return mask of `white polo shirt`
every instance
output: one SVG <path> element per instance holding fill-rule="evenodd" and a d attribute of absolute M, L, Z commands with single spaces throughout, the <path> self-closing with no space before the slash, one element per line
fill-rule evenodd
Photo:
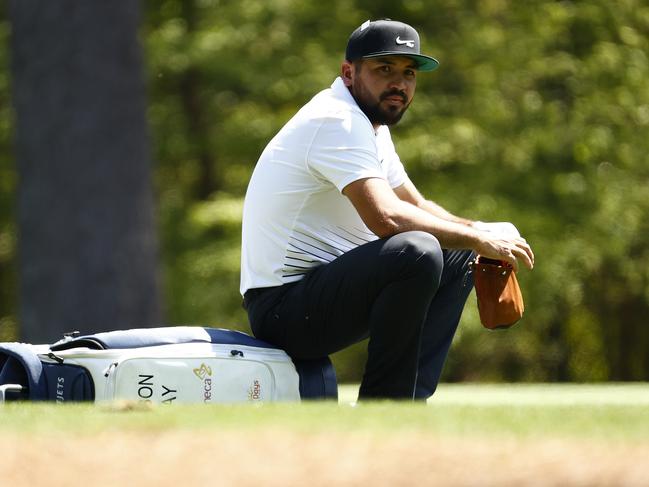
<path fill-rule="evenodd" d="M 370 177 L 384 178 L 393 189 L 403 184 L 407 177 L 403 166 L 396 152 L 387 126 L 381 126 L 376 132 L 369 120 L 358 106 L 341 78 L 337 78 L 330 88 L 319 93 L 300 110 L 278 133 L 269 143 L 261 155 L 249 183 L 244 203 L 242 237 L 241 282 L 240 290 L 243 295 L 250 288 L 277 286 L 299 280 L 310 270 L 337 257 L 358 246 L 378 238 L 365 225 L 349 200 L 341 193 L 344 187 L 357 180 Z"/>

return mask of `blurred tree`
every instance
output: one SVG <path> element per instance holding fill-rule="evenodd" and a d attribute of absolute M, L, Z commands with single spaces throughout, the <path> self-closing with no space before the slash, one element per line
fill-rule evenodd
<path fill-rule="evenodd" d="M 19 177 L 17 205 L 21 339 L 32 342 L 46 342 L 59 338 L 63 332 L 74 330 L 85 332 L 155 325 L 160 320 L 160 309 L 156 264 L 157 241 L 154 221 L 145 109 L 145 94 L 141 55 L 137 36 L 139 20 L 138 2 L 127 0 L 100 2 L 16 0 L 7 3 L 11 26 L 13 97 L 16 115 L 16 152 Z"/>

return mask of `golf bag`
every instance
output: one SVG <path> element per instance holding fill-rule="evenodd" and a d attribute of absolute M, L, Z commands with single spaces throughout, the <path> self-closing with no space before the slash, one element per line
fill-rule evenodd
<path fill-rule="evenodd" d="M 48 401 L 110 401 L 119 399 L 169 404 L 176 403 L 225 403 L 251 401 L 297 401 L 301 399 L 337 399 L 337 389 L 335 373 L 329 358 L 307 361 L 293 361 L 284 351 L 241 332 L 226 329 L 191 327 L 166 327 L 107 332 L 84 336 L 70 335 L 50 346 L 19 343 L 0 343 L 0 402 L 15 400 Z"/>

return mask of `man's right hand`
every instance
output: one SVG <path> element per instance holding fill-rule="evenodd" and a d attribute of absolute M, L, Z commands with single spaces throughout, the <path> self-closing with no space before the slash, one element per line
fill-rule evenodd
<path fill-rule="evenodd" d="M 514 271 L 518 271 L 518 263 L 520 259 L 529 269 L 533 269 L 534 263 L 534 254 L 531 248 L 525 239 L 521 237 L 508 237 L 487 232 L 482 232 L 478 240 L 478 242 L 474 250 L 480 255 L 488 258 L 505 261 L 512 265 Z"/>

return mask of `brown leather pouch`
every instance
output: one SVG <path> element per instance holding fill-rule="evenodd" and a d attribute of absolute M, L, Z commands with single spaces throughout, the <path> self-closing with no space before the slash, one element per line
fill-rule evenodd
<path fill-rule="evenodd" d="M 489 329 L 509 328 L 517 322 L 522 317 L 524 310 L 524 304 L 522 294 L 515 273 L 509 264 L 503 261 L 488 259 L 480 256 L 471 265 L 473 272 L 476 293 L 480 318 L 483 326 Z"/>

